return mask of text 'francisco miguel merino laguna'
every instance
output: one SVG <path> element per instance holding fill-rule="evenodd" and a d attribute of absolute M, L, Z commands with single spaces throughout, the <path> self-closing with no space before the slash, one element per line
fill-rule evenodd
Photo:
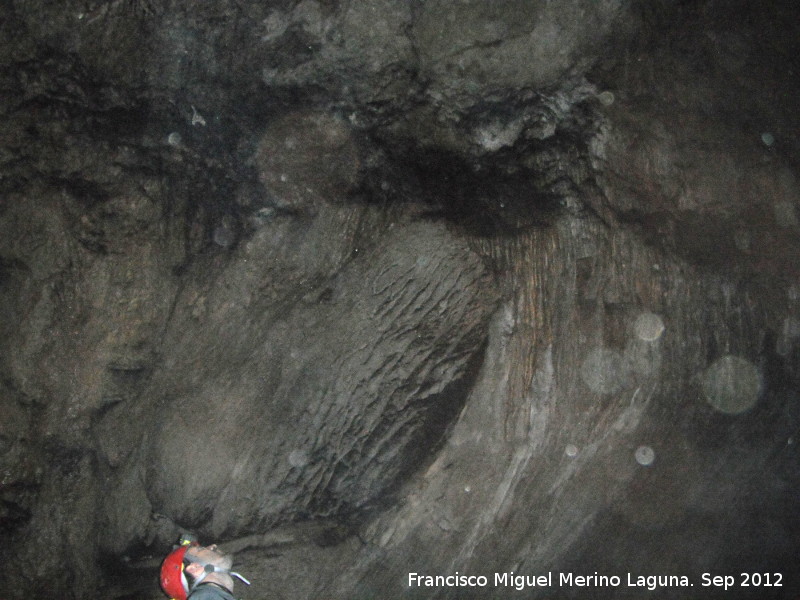
<path fill-rule="evenodd" d="M 625 578 L 615 575 L 588 574 L 560 573 L 555 574 L 551 572 L 539 575 L 519 575 L 512 572 L 504 573 L 496 573 L 490 577 L 482 575 L 464 575 L 457 572 L 450 575 L 428 575 L 413 573 L 408 573 L 408 587 L 415 587 L 506 587 L 521 590 L 531 587 L 618 587 L 622 586 L 646 588 L 651 591 L 663 587 L 688 587 L 692 585 L 687 576 L 667 575 L 636 575 L 628 573 Z"/>

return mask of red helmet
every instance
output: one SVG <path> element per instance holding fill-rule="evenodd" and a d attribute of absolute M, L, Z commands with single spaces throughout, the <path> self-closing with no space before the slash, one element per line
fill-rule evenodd
<path fill-rule="evenodd" d="M 189 589 L 187 580 L 184 574 L 184 565 L 183 563 L 186 552 L 190 544 L 184 544 L 171 552 L 164 560 L 161 568 L 160 581 L 163 591 L 173 600 L 187 600 L 188 593 Z"/>

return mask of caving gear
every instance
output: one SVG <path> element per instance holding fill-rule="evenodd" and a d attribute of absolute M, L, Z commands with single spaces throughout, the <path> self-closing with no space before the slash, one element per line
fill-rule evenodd
<path fill-rule="evenodd" d="M 250 585 L 249 581 L 240 574 L 192 556 L 187 558 L 186 554 L 191 547 L 199 547 L 199 543 L 192 538 L 184 537 L 181 541 L 181 545 L 170 553 L 165 559 L 162 564 L 160 581 L 163 591 L 173 600 L 186 600 L 192 591 L 211 573 L 223 573 L 239 579 L 245 584 Z M 204 567 L 203 574 L 195 580 L 190 588 L 184 571 L 187 564 L 198 564 Z"/>
<path fill-rule="evenodd" d="M 235 596 L 226 588 L 215 583 L 207 582 L 194 588 L 191 593 L 190 600 L 237 600 Z"/>
<path fill-rule="evenodd" d="M 204 573 L 193 583 L 192 589 L 201 583 L 207 575 L 214 572 L 223 573 L 239 579 L 245 584 L 250 585 L 250 582 L 240 574 L 218 566 L 199 560 L 192 558 L 190 562 L 200 564 L 204 567 Z"/>
<path fill-rule="evenodd" d="M 191 544 L 196 546 L 197 542 L 191 542 L 182 540 L 182 545 L 170 553 L 165 559 L 162 564 L 160 577 L 160 581 L 162 589 L 172 600 L 187 600 L 189 589 L 188 582 L 184 573 L 184 560 L 186 552 Z"/>

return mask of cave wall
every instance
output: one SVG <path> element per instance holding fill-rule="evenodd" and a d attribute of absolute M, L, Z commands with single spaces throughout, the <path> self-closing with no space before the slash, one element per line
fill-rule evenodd
<path fill-rule="evenodd" d="M 10 597 L 161 597 L 156 585 L 158 561 L 184 530 L 237 551 L 237 566 L 254 582 L 243 597 L 509 597 L 510 589 L 408 589 L 408 572 L 431 574 L 558 571 L 659 574 L 756 571 L 785 573 L 785 588 L 735 590 L 735 598 L 781 598 L 798 591 L 797 451 L 800 309 L 795 26 L 789 4 L 564 2 L 215 2 L 118 0 L 100 3 L 11 2 L 3 8 L 0 243 L 0 408 L 2 589 Z M 637 597 L 638 589 L 559 589 L 567 597 Z M 515 597 L 548 597 L 552 590 L 528 588 Z M 660 598 L 686 598 L 685 589 L 663 589 Z"/>

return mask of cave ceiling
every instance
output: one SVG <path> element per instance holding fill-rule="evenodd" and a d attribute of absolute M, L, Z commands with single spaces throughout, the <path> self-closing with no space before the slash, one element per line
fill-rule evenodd
<path fill-rule="evenodd" d="M 795 3 L 706 0 L 217 0 L 9 0 L 0 7 L 0 491 L 0 595 L 7 598 L 159 598 L 158 564 L 183 532 L 226 547 L 253 584 L 235 588 L 243 598 L 635 598 L 645 592 L 626 577 L 673 575 L 671 583 L 652 582 L 661 598 L 718 598 L 702 574 L 736 576 L 725 598 L 788 598 L 800 595 L 800 466 L 797 447 L 800 440 L 800 21 Z M 488 585 L 427 586 L 408 574 L 447 575 L 486 575 Z M 558 583 L 569 574 L 620 576 L 621 585 Z M 554 584 L 511 584 L 510 574 L 555 576 Z M 772 585 L 743 586 L 741 573 L 753 572 Z"/>

